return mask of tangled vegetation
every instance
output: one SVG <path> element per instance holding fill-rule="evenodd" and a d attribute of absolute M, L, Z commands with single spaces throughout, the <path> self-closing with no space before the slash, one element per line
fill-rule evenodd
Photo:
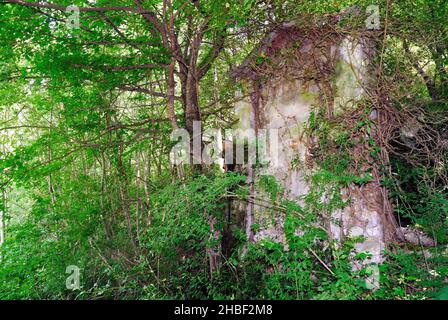
<path fill-rule="evenodd" d="M 58 1 L 59 2 L 0 1 L 0 188 L 1 194 L 0 299 L 447 299 L 448 261 L 448 3 L 443 0 L 378 0 L 380 28 L 366 30 L 366 10 L 371 1 L 242 0 Z M 310 192 L 298 202 L 288 200 L 274 176 L 263 176 L 256 187 L 266 192 L 268 201 L 254 198 L 247 183 L 247 167 L 225 172 L 211 166 L 175 166 L 170 163 L 171 131 L 180 127 L 193 134 L 193 121 L 200 121 L 204 128 L 231 128 L 236 122 L 234 108 L 241 85 L 235 78 L 247 77 L 261 85 L 280 73 L 283 77 L 299 77 L 290 65 L 310 58 L 296 56 L 304 37 L 319 43 L 323 51 L 347 35 L 356 39 L 369 39 L 371 46 L 370 82 L 366 94 L 349 112 L 334 113 L 324 99 L 313 109 L 305 129 L 311 164 L 296 163 L 292 166 L 310 166 Z M 350 200 L 341 197 L 341 191 L 349 185 L 365 186 L 371 183 L 379 185 L 388 206 L 384 209 L 395 226 L 416 230 L 435 241 L 431 247 L 406 242 L 401 234 L 391 235 L 380 269 L 380 289 L 372 290 L 365 285 L 372 272 L 365 269 L 353 270 L 353 260 L 369 260 L 366 254 L 353 255 L 353 247 L 363 238 L 351 238 L 338 243 L 328 235 L 324 225 L 334 211 L 345 207 Z M 273 221 L 280 215 L 284 218 L 285 244 L 269 240 L 249 241 L 241 217 L 228 214 L 232 203 L 249 203 L 263 201 Z M 269 48 L 260 54 L 266 35 L 292 21 L 298 26 L 297 48 Z M 324 97 L 332 94 L 331 76 L 339 66 L 324 71 L 311 64 L 305 73 L 300 65 L 303 80 L 323 84 Z M 81 7 L 79 29 L 66 26 L 69 4 Z M 80 287 L 73 290 L 67 286 L 67 266 L 80 268 Z"/>

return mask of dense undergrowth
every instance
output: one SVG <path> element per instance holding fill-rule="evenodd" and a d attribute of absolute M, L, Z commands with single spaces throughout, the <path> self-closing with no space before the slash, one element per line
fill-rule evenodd
<path fill-rule="evenodd" d="M 447 2 L 443 0 L 411 1 L 377 1 L 380 26 L 376 29 L 366 29 L 366 18 L 372 18 L 371 1 L 206 0 L 186 2 L 168 1 L 141 1 L 146 7 L 157 8 L 164 28 L 148 28 L 147 17 L 123 12 L 83 12 L 80 29 L 70 30 L 61 24 L 67 13 L 49 8 L 32 8 L 4 2 L 0 15 L 0 211 L 5 225 L 5 240 L 0 247 L 0 299 L 419 299 L 448 299 L 448 155 L 448 69 Z M 312 167 L 297 160 L 290 166 L 310 169 L 310 191 L 299 204 L 282 198 L 282 189 L 272 176 L 260 177 L 258 187 L 266 192 L 273 224 L 280 215 L 284 220 L 285 243 L 266 240 L 249 242 L 240 216 L 228 213 L 231 200 L 244 203 L 249 200 L 245 174 L 206 169 L 199 174 L 190 168 L 170 163 L 171 133 L 174 128 L 190 128 L 193 113 L 205 128 L 231 128 L 234 124 L 235 92 L 242 88 L 230 75 L 275 27 L 294 20 L 301 33 L 314 35 L 318 47 L 333 37 L 368 38 L 374 45 L 374 56 L 368 72 L 371 82 L 365 97 L 343 115 L 333 115 L 328 107 L 334 103 L 331 62 L 322 72 L 313 67 L 306 79 L 328 84 L 327 106 L 315 106 L 306 129 Z M 349 239 L 336 243 L 328 237 L 324 224 L 333 211 L 347 206 L 340 191 L 350 185 L 362 186 L 373 181 L 386 190 L 392 213 L 401 226 L 421 230 L 437 242 L 433 248 L 401 242 L 387 244 L 380 270 L 380 288 L 374 292 L 365 286 L 372 270 L 352 270 L 352 259 L 369 261 L 369 254 L 353 254 L 353 248 L 361 239 Z M 67 285 L 71 275 L 69 265 L 80 269 L 80 287 L 70 290 Z M 269 55 L 254 57 L 258 67 L 271 63 Z M 281 74 L 277 67 L 257 80 L 272 79 Z M 217 263 L 211 263 L 210 253 L 218 252 Z M 280 54 L 278 61 L 283 66 L 290 64 Z M 165 47 L 176 39 L 178 48 Z M 167 10 L 162 4 L 171 3 L 175 9 Z M 291 59 L 293 51 L 280 48 Z M 97 5 L 110 5 L 110 1 L 96 1 Z M 120 1 L 127 5 L 134 7 L 134 1 Z M 195 46 L 185 39 L 196 38 Z M 86 7 L 83 0 L 74 3 Z"/>
<path fill-rule="evenodd" d="M 288 246 L 266 240 L 253 244 L 246 243 L 244 232 L 235 232 L 234 248 L 230 257 L 222 259 L 218 270 L 210 274 L 206 248 L 221 240 L 211 238 L 207 212 L 218 218 L 216 226 L 222 233 L 225 223 L 222 219 L 227 200 L 224 196 L 228 190 L 237 188 L 246 178 L 237 174 L 221 174 L 216 176 L 201 176 L 189 181 L 161 186 L 151 197 L 151 225 L 142 226 L 137 253 L 133 252 L 125 234 L 120 235 L 113 240 L 106 241 L 100 220 L 94 218 L 100 210 L 99 204 L 86 201 L 87 197 L 71 198 L 71 208 L 69 212 L 57 207 L 51 207 L 51 215 L 41 213 L 49 208 L 48 200 L 36 197 L 30 215 L 10 229 L 11 234 L 1 250 L 0 295 L 1 299 L 68 299 L 105 299 L 110 298 L 133 299 L 362 299 L 420 299 L 433 297 L 446 283 L 448 260 L 442 249 L 426 249 L 424 255 L 420 248 L 390 247 L 386 262 L 381 267 L 381 288 L 374 292 L 366 289 L 365 282 L 368 270 L 353 272 L 348 258 L 354 243 L 362 239 L 353 239 L 340 246 L 330 241 L 325 232 L 313 224 L 316 220 L 316 206 L 301 207 L 294 203 L 278 199 L 285 210 L 285 230 Z M 66 290 L 67 265 L 77 265 L 81 270 L 81 289 L 73 291 Z M 298 227 L 305 232 L 299 236 L 295 232 Z M 361 255 L 356 259 L 367 259 Z"/>

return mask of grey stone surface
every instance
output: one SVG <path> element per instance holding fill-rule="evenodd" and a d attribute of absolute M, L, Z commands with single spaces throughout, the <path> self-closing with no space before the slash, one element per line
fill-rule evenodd
<path fill-rule="evenodd" d="M 261 120 L 260 127 L 266 129 L 277 129 L 279 134 L 278 159 L 276 165 L 272 163 L 258 169 L 256 178 L 262 175 L 271 175 L 277 178 L 284 189 L 284 196 L 291 200 L 295 200 L 300 204 L 298 197 L 308 193 L 310 187 L 304 177 L 311 172 L 306 164 L 308 149 L 304 133 L 304 126 L 310 114 L 313 105 L 317 105 L 320 93 L 318 87 L 306 85 L 299 80 L 283 79 L 274 79 L 262 90 L 263 102 L 260 107 L 259 114 Z M 381 200 L 378 188 L 370 186 L 362 190 L 356 186 L 351 186 L 348 190 L 344 190 L 344 197 L 352 201 L 346 208 L 332 213 L 332 220 L 340 223 L 331 222 L 327 227 L 332 238 L 341 240 L 347 237 L 360 236 L 364 237 L 365 241 L 356 245 L 355 252 L 365 252 L 371 254 L 371 259 L 364 264 L 354 263 L 354 270 L 370 263 L 377 264 L 382 262 L 382 252 L 385 246 L 384 241 L 383 223 L 381 219 Z M 355 41 L 347 36 L 338 46 L 332 46 L 331 52 L 338 57 L 336 61 L 337 66 L 334 78 L 334 108 L 336 113 L 343 112 L 353 108 L 358 100 L 363 96 L 368 61 L 366 50 L 361 43 Z M 254 214 L 255 223 L 260 224 L 260 229 L 255 235 L 255 241 L 266 238 L 285 243 L 282 213 L 255 205 Z M 249 118 L 254 111 L 248 101 L 241 101 L 235 109 L 240 120 L 239 128 L 250 128 Z M 371 288 L 376 288 L 378 283 L 378 272 L 374 271 L 371 280 Z M 255 190 L 256 196 L 262 198 L 268 197 L 259 190 Z M 297 230 L 296 235 L 300 235 L 302 231 Z"/>

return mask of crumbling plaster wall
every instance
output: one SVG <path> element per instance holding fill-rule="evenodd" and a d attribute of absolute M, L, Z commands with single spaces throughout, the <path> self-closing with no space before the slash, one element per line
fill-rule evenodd
<path fill-rule="evenodd" d="M 276 77 L 262 88 L 261 101 L 258 108 L 259 128 L 268 129 L 277 129 L 279 138 L 277 163 L 273 162 L 256 170 L 255 184 L 261 175 L 273 175 L 284 188 L 284 196 L 301 204 L 300 196 L 306 195 L 309 190 L 309 186 L 305 178 L 310 172 L 306 164 L 308 160 L 308 149 L 304 132 L 305 125 L 312 109 L 320 103 L 319 99 L 322 95 L 321 88 L 316 85 L 305 85 L 301 80 L 280 78 Z M 327 227 L 330 234 L 335 240 L 350 236 L 364 236 L 365 242 L 357 244 L 356 251 L 371 253 L 371 263 L 381 263 L 384 246 L 384 238 L 382 212 L 382 197 L 380 188 L 369 183 L 366 187 L 352 186 L 343 191 L 343 196 L 346 200 L 351 199 L 351 203 L 347 207 L 332 214 L 332 222 Z M 331 47 L 331 55 L 336 57 L 333 79 L 333 109 L 335 114 L 345 112 L 354 107 L 357 101 L 363 97 L 365 82 L 368 77 L 367 73 L 368 59 L 368 49 L 363 43 L 347 37 L 338 44 Z M 254 236 L 255 241 L 266 238 L 284 242 L 283 221 L 282 213 L 278 212 L 272 216 L 272 211 L 260 206 L 254 206 L 254 222 L 261 226 L 260 230 Z M 249 100 L 240 102 L 237 106 L 236 111 L 240 121 L 238 127 L 245 129 L 253 126 L 254 111 Z M 261 197 L 266 197 L 260 189 L 254 191 Z"/>

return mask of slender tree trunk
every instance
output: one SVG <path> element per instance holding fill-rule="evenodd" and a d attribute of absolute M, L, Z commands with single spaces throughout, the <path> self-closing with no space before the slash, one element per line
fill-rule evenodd
<path fill-rule="evenodd" d="M 213 276 L 216 271 L 218 271 L 219 264 L 219 260 L 218 259 L 220 255 L 219 241 L 220 233 L 215 227 L 216 222 L 217 223 L 216 219 L 212 215 L 208 214 L 208 220 L 210 228 L 210 240 L 212 241 L 212 245 L 207 246 L 206 251 L 209 257 L 209 264 L 210 278 L 213 279 Z"/>
<path fill-rule="evenodd" d="M 53 110 L 52 108 L 50 115 L 50 128 L 49 132 L 50 138 L 48 145 L 48 162 L 51 163 L 52 161 L 53 156 L 52 152 L 51 139 L 52 132 L 51 128 L 53 123 Z M 56 200 L 53 186 L 52 175 L 50 172 L 47 178 L 48 184 L 48 188 L 49 194 L 51 197 L 51 203 L 54 207 Z"/>
<path fill-rule="evenodd" d="M 190 161 L 193 166 L 193 174 L 200 174 L 202 171 L 202 150 L 203 144 L 202 127 L 197 133 L 194 129 L 195 123 L 201 124 L 201 115 L 199 107 L 198 86 L 198 81 L 196 75 L 189 72 L 186 80 L 185 101 L 185 117 L 186 129 L 190 136 Z"/>
<path fill-rule="evenodd" d="M 119 176 L 118 181 L 119 193 L 121 204 L 122 209 L 124 214 L 127 226 L 129 238 L 132 246 L 134 250 L 134 253 L 137 253 L 137 245 L 134 237 L 132 225 L 131 212 L 129 204 L 129 196 L 127 190 L 127 176 L 125 167 L 123 163 L 123 157 L 122 159 L 123 151 L 123 143 L 121 143 L 119 149 L 117 162 L 118 166 L 118 170 Z"/>
<path fill-rule="evenodd" d="M 140 242 L 140 221 L 141 213 L 143 208 L 142 201 L 140 194 L 140 192 L 142 188 L 142 177 L 141 158 L 142 156 L 140 152 L 136 152 L 135 154 L 136 160 L 136 187 L 137 207 L 136 228 L 136 232 L 137 242 Z"/>
<path fill-rule="evenodd" d="M 107 172 L 108 166 L 106 161 L 106 157 L 104 151 L 102 151 L 101 154 L 101 167 L 102 171 L 101 180 L 101 195 L 100 199 L 101 211 L 101 215 L 102 215 L 106 239 L 109 240 L 112 238 L 112 231 L 110 223 L 110 219 L 109 221 L 106 211 L 106 204 L 105 206 L 106 198 L 105 194 L 106 195 L 108 191 L 107 186 Z"/>
<path fill-rule="evenodd" d="M 2 195 L 3 205 L 0 211 L 0 246 L 4 243 L 5 239 L 5 221 L 6 203 L 6 191 L 3 190 Z"/>

